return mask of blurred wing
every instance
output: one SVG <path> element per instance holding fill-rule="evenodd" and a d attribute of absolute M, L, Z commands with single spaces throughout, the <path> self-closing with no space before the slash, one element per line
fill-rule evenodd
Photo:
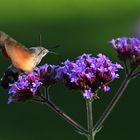
<path fill-rule="evenodd" d="M 7 37 L 8 39 L 8 35 L 5 33 L 1 31 L 0 32 L 0 49 L 4 49 L 4 42 Z"/>
<path fill-rule="evenodd" d="M 12 65 L 10 65 L 6 71 L 4 73 L 1 79 L 0 80 L 0 85 L 4 88 L 9 88 L 9 86 L 18 80 L 19 74 L 22 72 L 20 70 L 16 68 Z"/>
<path fill-rule="evenodd" d="M 34 57 L 33 53 L 31 52 L 21 44 L 19 43 L 15 40 L 9 37 L 5 40 L 5 41 L 4 45 L 5 51 L 7 55 L 11 60 L 13 65 L 17 68 L 23 71 L 27 71 L 29 72 L 33 70 L 34 65 L 33 61 Z"/>

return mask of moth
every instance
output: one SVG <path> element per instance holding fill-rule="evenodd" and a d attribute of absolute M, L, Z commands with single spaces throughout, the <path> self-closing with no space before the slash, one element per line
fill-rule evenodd
<path fill-rule="evenodd" d="M 34 67 L 39 64 L 43 57 L 49 52 L 54 54 L 58 54 L 53 52 L 52 52 L 43 47 L 35 47 L 27 48 L 23 45 L 15 40 L 7 34 L 4 32 L 0 31 L 0 48 L 5 56 L 5 57 L 10 59 L 12 63 L 5 72 L 2 78 L 1 79 L 0 83 L 4 88 L 8 88 L 10 84 L 11 84 L 18 80 L 18 77 L 21 72 L 32 72 Z"/>
<path fill-rule="evenodd" d="M 1 31 L 0 32 L 0 48 L 5 56 L 11 60 L 13 66 L 18 69 L 25 72 L 32 72 L 34 67 L 39 64 L 43 57 L 49 52 L 46 48 L 42 47 L 34 47 L 28 48 L 23 45 L 15 40 L 7 34 Z"/>

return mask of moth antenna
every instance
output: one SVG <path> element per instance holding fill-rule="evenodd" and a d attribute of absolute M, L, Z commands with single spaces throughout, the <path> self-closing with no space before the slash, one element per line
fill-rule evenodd
<path fill-rule="evenodd" d="M 57 53 L 52 51 L 49 51 L 49 53 L 56 55 L 61 55 Z"/>
<path fill-rule="evenodd" d="M 48 49 L 54 49 L 60 47 L 60 45 L 54 45 L 56 46 L 48 47 Z"/>
<path fill-rule="evenodd" d="M 47 50 L 49 51 L 47 52 L 55 55 L 58 56 L 61 61 L 63 60 L 60 54 L 59 54 L 55 52 Z M 39 46 L 42 46 L 42 34 L 40 32 L 39 37 Z M 54 49 L 60 47 L 60 45 L 56 45 L 54 46 L 46 48 L 48 49 Z M 44 49 L 38 54 L 39 56 L 42 52 L 42 51 L 46 50 Z"/>
<path fill-rule="evenodd" d="M 42 46 L 42 34 L 40 32 L 39 37 L 39 46 Z"/>
<path fill-rule="evenodd" d="M 40 32 L 39 37 L 39 46 L 43 46 L 42 39 L 42 34 Z M 56 45 L 54 46 L 46 48 L 48 49 L 54 49 L 60 47 L 60 45 Z"/>
<path fill-rule="evenodd" d="M 62 61 L 63 61 L 62 56 L 58 53 L 51 51 L 47 52 L 55 55 L 58 56 L 59 60 Z"/>

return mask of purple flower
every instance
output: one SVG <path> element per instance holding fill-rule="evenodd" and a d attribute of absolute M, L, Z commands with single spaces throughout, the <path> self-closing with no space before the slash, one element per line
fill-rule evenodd
<path fill-rule="evenodd" d="M 122 38 L 112 39 L 110 42 L 115 50 L 116 50 L 118 54 L 118 58 L 121 60 L 129 60 L 130 64 L 132 65 L 136 64 L 134 65 L 139 65 L 140 63 L 140 40 L 136 38 L 130 38 L 124 37 Z"/>
<path fill-rule="evenodd" d="M 103 85 L 98 88 L 106 92 L 110 90 L 110 87 L 106 85 Z"/>
<path fill-rule="evenodd" d="M 108 91 L 111 89 L 105 84 L 107 84 L 117 78 L 118 78 L 119 75 L 117 73 L 119 69 L 122 69 L 122 66 L 119 64 L 114 64 L 104 55 L 100 53 L 97 58 L 91 56 L 91 54 L 83 54 L 83 55 L 78 57 L 75 61 L 71 61 L 67 60 L 63 63 L 62 62 L 62 66 L 57 69 L 57 75 L 56 73 L 57 78 L 59 78 L 63 80 L 66 86 L 71 88 L 74 89 L 78 89 L 82 91 L 84 97 L 91 100 L 95 95 L 97 98 L 97 94 L 95 94 L 98 89 L 100 89 L 104 91 Z"/>
<path fill-rule="evenodd" d="M 34 93 L 37 91 L 38 87 L 40 87 L 42 84 L 42 82 L 40 82 L 36 80 L 37 81 L 32 82 L 32 88 L 30 88 L 30 90 L 33 94 Z"/>
<path fill-rule="evenodd" d="M 92 93 L 91 89 L 86 90 L 88 89 L 84 90 L 83 92 L 83 96 L 87 99 L 91 99 L 92 98 L 94 93 Z"/>
<path fill-rule="evenodd" d="M 9 94 L 8 103 L 19 101 L 26 101 L 27 99 L 31 99 L 33 97 L 37 95 L 39 95 L 39 87 L 42 86 L 48 86 L 55 83 L 56 81 L 55 74 L 55 70 L 57 67 L 58 66 L 50 65 L 44 64 L 46 65 L 44 65 L 34 68 L 34 71 L 30 73 L 23 73 L 19 76 L 18 81 L 15 82 L 9 90 Z"/>

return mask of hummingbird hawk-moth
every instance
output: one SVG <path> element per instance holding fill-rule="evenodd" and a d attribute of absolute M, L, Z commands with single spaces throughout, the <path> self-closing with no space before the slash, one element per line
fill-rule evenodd
<path fill-rule="evenodd" d="M 23 45 L 15 40 L 5 33 L 1 31 L 0 32 L 0 49 L 1 49 L 3 54 L 8 58 L 11 60 L 13 66 L 18 69 L 25 72 L 29 72 L 33 71 L 33 68 L 40 63 L 41 59 L 49 52 L 46 48 L 42 47 L 37 47 L 27 48 Z"/>
<path fill-rule="evenodd" d="M 23 45 L 15 40 L 5 33 L 1 31 L 0 32 L 0 48 L 5 56 L 10 59 L 12 63 L 5 72 L 2 78 L 1 79 L 0 83 L 2 87 L 7 88 L 8 88 L 10 84 L 12 84 L 19 79 L 18 78 L 18 77 L 20 73 L 25 72 L 32 72 L 34 67 L 39 64 L 42 59 L 48 52 L 56 54 L 56 53 L 48 51 L 46 48 L 39 46 L 41 47 L 35 47 L 27 48 Z"/>

